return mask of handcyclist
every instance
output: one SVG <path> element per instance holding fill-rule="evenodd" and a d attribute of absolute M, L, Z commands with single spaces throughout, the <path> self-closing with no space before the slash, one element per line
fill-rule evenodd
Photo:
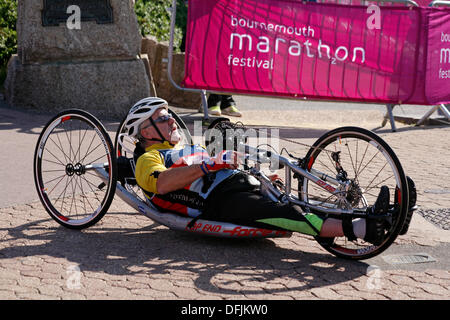
<path fill-rule="evenodd" d="M 223 151 L 210 159 L 205 148 L 198 145 L 193 145 L 188 147 L 178 146 L 181 136 L 175 120 L 168 112 L 168 103 L 164 100 L 153 96 L 140 101 L 130 109 L 125 123 L 128 135 L 138 140 L 135 155 L 137 160 L 135 173 L 137 182 L 153 205 L 163 212 L 172 212 L 196 219 L 200 217 L 207 220 L 226 222 L 259 228 L 288 230 L 323 237 L 339 237 L 344 235 L 350 239 L 359 238 L 376 245 L 383 243 L 385 232 L 385 221 L 381 219 L 340 220 L 331 218 L 323 219 L 313 213 L 304 213 L 298 205 L 276 203 L 260 194 L 259 181 L 250 175 L 238 170 L 238 157 L 235 151 Z M 387 212 L 389 203 L 389 189 L 384 185 L 373 207 L 369 208 L 371 214 L 380 215 Z"/>

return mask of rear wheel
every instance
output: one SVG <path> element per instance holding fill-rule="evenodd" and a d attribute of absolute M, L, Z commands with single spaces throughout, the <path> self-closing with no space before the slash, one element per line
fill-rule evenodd
<path fill-rule="evenodd" d="M 375 203 L 381 187 L 386 185 L 390 191 L 390 198 L 389 213 L 391 220 L 385 234 L 384 241 L 379 245 L 373 245 L 360 239 L 349 241 L 346 237 L 326 238 L 317 237 L 318 242 L 327 250 L 337 256 L 350 259 L 367 259 L 380 253 L 390 246 L 400 232 L 405 220 L 408 205 L 408 189 L 405 174 L 397 157 L 385 141 L 371 131 L 355 127 L 344 127 L 330 131 L 318 139 L 306 155 L 303 168 L 320 177 L 329 177 L 347 185 L 340 192 L 334 195 L 326 191 L 312 181 L 300 178 L 299 183 L 299 196 L 302 200 L 323 208 L 355 209 L 364 212 Z M 318 215 L 322 214 L 317 210 Z M 329 179 L 328 183 L 333 180 Z"/>
<path fill-rule="evenodd" d="M 100 220 L 107 211 L 114 197 L 116 186 L 116 160 L 111 139 L 102 124 L 94 116 L 84 111 L 74 109 L 62 112 L 49 121 L 40 134 L 36 147 L 34 157 L 34 175 L 36 188 L 40 199 L 45 209 L 55 221 L 68 228 L 75 229 L 81 229 L 91 226 Z"/>

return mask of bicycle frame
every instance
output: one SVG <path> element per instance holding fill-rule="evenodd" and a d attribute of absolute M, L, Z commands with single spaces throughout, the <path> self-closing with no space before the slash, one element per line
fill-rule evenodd
<path fill-rule="evenodd" d="M 345 191 L 346 183 L 342 183 L 332 177 L 313 169 L 309 172 L 299 166 L 294 162 L 287 158 L 269 151 L 241 143 L 239 147 L 244 151 L 246 160 L 255 161 L 256 166 L 245 170 L 261 182 L 261 192 L 275 202 L 292 203 L 326 214 L 330 214 L 339 218 L 349 215 L 353 217 L 368 217 L 363 211 L 337 208 L 327 208 L 306 202 L 290 194 L 291 190 L 291 172 L 296 173 L 313 182 L 331 194 L 336 195 Z M 116 194 L 125 202 L 137 211 L 143 214 L 157 223 L 164 225 L 174 230 L 186 231 L 219 237 L 256 238 L 267 238 L 290 237 L 292 233 L 287 231 L 273 230 L 251 227 L 229 223 L 184 217 L 176 214 L 161 212 L 154 207 L 150 201 L 142 200 L 133 190 L 125 188 L 119 182 L 116 187 Z M 260 169 L 259 165 L 265 163 L 277 163 L 285 168 L 285 188 L 284 192 L 277 189 L 272 182 Z M 104 169 L 108 164 L 95 164 L 85 168 L 87 170 L 92 170 L 107 183 L 109 177 Z"/>
<path fill-rule="evenodd" d="M 332 208 L 325 208 L 321 206 L 317 206 L 299 199 L 291 194 L 291 173 L 293 172 L 311 181 L 332 195 L 338 196 L 346 191 L 348 187 L 348 183 L 339 181 L 332 177 L 312 168 L 310 172 L 300 167 L 294 162 L 287 158 L 269 151 L 256 148 L 243 144 L 239 144 L 246 155 L 246 159 L 257 162 L 257 167 L 249 169 L 249 173 L 260 181 L 266 196 L 268 196 L 274 201 L 289 202 L 312 209 L 325 214 L 330 214 L 343 217 L 347 215 L 352 215 L 352 217 L 363 217 L 367 218 L 367 214 L 363 210 Z M 278 167 L 285 167 L 285 188 L 284 192 L 279 191 L 265 174 L 259 170 L 259 163 L 279 163 Z"/>

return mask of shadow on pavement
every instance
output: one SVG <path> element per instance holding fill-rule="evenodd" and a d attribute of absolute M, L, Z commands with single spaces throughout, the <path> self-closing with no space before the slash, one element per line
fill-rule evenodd
<path fill-rule="evenodd" d="M 81 232 L 67 229 L 58 226 L 52 227 L 47 224 L 57 225 L 51 218 L 23 224 L 17 227 L 0 230 L 13 237 L 0 242 L 13 241 L 21 244 L 0 249 L 0 259 L 11 259 L 38 256 L 47 256 L 66 259 L 70 263 L 78 264 L 82 272 L 103 272 L 111 275 L 138 276 L 148 276 L 152 279 L 167 279 L 167 275 L 186 274 L 186 279 L 193 279 L 196 288 L 212 293 L 221 294 L 279 294 L 312 289 L 344 282 L 366 275 L 369 264 L 349 261 L 337 258 L 325 252 L 321 253 L 302 252 L 301 248 L 293 249 L 278 246 L 274 241 L 267 239 L 244 240 L 216 238 L 192 235 L 163 228 L 157 228 L 153 225 L 138 229 L 134 228 L 109 228 L 101 224 Z M 110 213 L 114 215 L 133 215 L 128 213 Z M 268 281 L 271 285 L 265 286 Z"/>
<path fill-rule="evenodd" d="M 30 134 L 39 135 L 44 126 L 55 116 L 60 112 L 56 111 L 48 113 L 34 110 L 12 108 L 8 106 L 0 99 L 0 130 L 13 130 L 16 132 Z M 119 124 L 118 120 L 98 118 L 108 131 L 116 131 Z"/>

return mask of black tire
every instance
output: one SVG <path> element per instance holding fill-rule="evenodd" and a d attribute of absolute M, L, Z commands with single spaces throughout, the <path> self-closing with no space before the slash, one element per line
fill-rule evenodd
<path fill-rule="evenodd" d="M 374 204 L 378 194 L 379 189 L 383 185 L 387 185 L 390 190 L 390 207 L 389 211 L 392 215 L 392 222 L 381 244 L 376 246 L 359 239 L 354 241 L 348 241 L 347 237 L 333 238 L 325 238 L 315 237 L 321 246 L 336 256 L 348 259 L 359 260 L 370 258 L 379 254 L 389 247 L 399 234 L 406 218 L 408 206 L 408 186 L 403 169 L 396 155 L 386 142 L 373 132 L 357 127 L 342 127 L 328 132 L 318 139 L 307 153 L 304 163 L 304 169 L 309 171 L 315 169 L 336 178 L 338 174 L 332 153 L 339 151 L 340 163 L 346 173 L 339 176 L 347 175 L 346 180 L 352 183 L 350 189 L 345 195 L 345 200 L 336 196 L 321 198 L 321 189 L 312 182 L 305 179 L 299 178 L 299 198 L 305 201 L 314 202 L 318 205 L 339 207 L 343 203 L 362 210 Z"/>
<path fill-rule="evenodd" d="M 116 159 L 111 139 L 102 124 L 93 116 L 84 110 L 72 109 L 60 113 L 51 119 L 44 127 L 37 142 L 34 155 L 34 174 L 35 184 L 39 198 L 45 209 L 54 220 L 65 227 L 72 229 L 83 229 L 93 225 L 103 217 L 109 208 L 115 193 L 117 177 L 117 170 Z M 96 164 L 103 169 L 107 179 L 106 183 L 88 166 L 92 164 Z"/>

